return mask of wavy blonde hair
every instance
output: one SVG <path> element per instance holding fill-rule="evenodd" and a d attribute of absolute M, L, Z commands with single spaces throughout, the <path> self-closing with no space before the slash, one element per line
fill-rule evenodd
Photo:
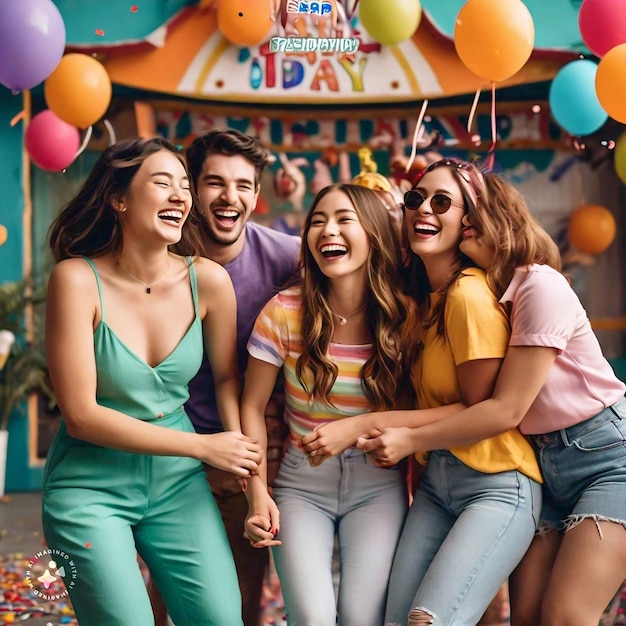
<path fill-rule="evenodd" d="M 302 321 L 303 350 L 296 364 L 296 374 L 299 381 L 309 395 L 331 406 L 330 393 L 338 375 L 338 367 L 327 355 L 336 322 L 328 303 L 329 280 L 321 271 L 307 245 L 307 239 L 316 205 L 329 193 L 339 190 L 349 198 L 369 239 L 370 248 L 366 267 L 367 273 L 366 322 L 368 333 L 372 340 L 373 352 L 362 368 L 360 376 L 364 393 L 374 409 L 387 409 L 396 406 L 398 399 L 410 389 L 407 363 L 411 361 L 412 347 L 403 333 L 404 324 L 413 316 L 410 300 L 402 293 L 399 270 L 401 264 L 400 245 L 385 208 L 376 192 L 354 184 L 335 184 L 326 187 L 317 194 L 308 213 L 303 231 L 301 255 L 303 316 Z"/>

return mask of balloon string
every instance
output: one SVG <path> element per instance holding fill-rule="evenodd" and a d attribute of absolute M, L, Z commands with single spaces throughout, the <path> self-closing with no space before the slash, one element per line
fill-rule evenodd
<path fill-rule="evenodd" d="M 471 133 L 471 129 L 476 111 L 481 91 L 480 87 L 476 92 L 474 98 L 470 111 L 468 118 L 467 126 L 467 130 L 468 134 Z"/>
<path fill-rule="evenodd" d="M 488 171 L 492 171 L 494 166 L 495 158 L 495 153 L 497 138 L 496 102 L 496 98 L 495 94 L 496 90 L 496 85 L 495 81 L 492 81 L 491 88 L 491 112 L 490 116 L 491 120 L 491 127 L 492 143 L 490 149 L 489 149 L 487 158 L 485 162 L 485 169 Z"/>
<path fill-rule="evenodd" d="M 417 145 L 421 135 L 422 128 L 422 124 L 425 114 L 426 109 L 429 101 L 425 99 L 422 106 L 416 125 L 413 136 L 412 143 L 411 153 L 406 165 L 405 170 L 408 173 L 416 157 Z"/>
<path fill-rule="evenodd" d="M 351 20 L 355 14 L 359 3 L 359 0 L 353 0 L 352 9 L 348 13 L 348 20 Z"/>
<path fill-rule="evenodd" d="M 89 126 L 87 130 L 84 138 L 82 143 L 74 157 L 75 160 L 86 148 L 88 144 L 92 134 L 93 127 Z"/>
<path fill-rule="evenodd" d="M 341 23 L 345 26 L 345 32 L 342 31 L 342 37 L 347 38 L 352 37 L 352 31 L 350 23 L 350 19 L 346 14 L 345 8 L 343 6 L 339 1 L 337 4 L 337 11 L 339 15 Z"/>
<path fill-rule="evenodd" d="M 116 135 L 112 125 L 109 121 L 105 119 L 103 123 L 107 129 L 109 136 L 109 146 L 113 145 L 116 141 Z"/>
<path fill-rule="evenodd" d="M 25 118 L 25 112 L 26 111 L 22 110 L 12 118 L 10 122 L 10 126 L 13 127 L 21 120 Z"/>

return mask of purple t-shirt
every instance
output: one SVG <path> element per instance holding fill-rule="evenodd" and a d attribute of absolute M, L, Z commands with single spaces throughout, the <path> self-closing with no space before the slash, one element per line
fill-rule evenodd
<path fill-rule="evenodd" d="M 224 266 L 231 278 L 236 296 L 237 306 L 237 348 L 240 371 L 245 372 L 248 355 L 246 347 L 256 319 L 266 303 L 294 276 L 297 269 L 300 247 L 300 239 L 273 230 L 250 221 L 245 226 L 245 242 L 242 250 L 238 256 Z M 190 397 L 185 406 L 187 412 L 197 432 L 202 433 L 215 433 L 223 430 L 217 406 L 213 377 L 207 357 L 205 352 L 201 368 L 189 384 Z"/>

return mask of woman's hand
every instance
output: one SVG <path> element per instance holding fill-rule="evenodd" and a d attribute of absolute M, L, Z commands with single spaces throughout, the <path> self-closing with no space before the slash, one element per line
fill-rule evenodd
<path fill-rule="evenodd" d="M 200 449 L 196 457 L 200 460 L 212 466 L 234 474 L 239 477 L 246 478 L 256 474 L 258 466 L 262 459 L 261 448 L 255 441 L 239 432 L 233 431 L 225 431 L 225 432 L 207 435 L 203 434 L 197 435 Z"/>
<path fill-rule="evenodd" d="M 417 429 L 413 429 L 405 427 L 398 427 L 381 430 L 375 429 L 365 436 L 359 437 L 356 446 L 359 450 L 367 453 L 373 464 L 382 467 L 390 467 L 396 464 L 404 458 L 418 451 L 415 446 L 415 437 Z"/>
<path fill-rule="evenodd" d="M 259 484 L 250 489 L 246 492 L 249 502 L 249 510 L 244 525 L 244 535 L 250 542 L 253 547 L 265 547 L 281 545 L 280 540 L 274 539 L 280 528 L 280 516 L 277 505 L 264 488 L 262 490 Z"/>
<path fill-rule="evenodd" d="M 309 459 L 310 464 L 314 466 L 320 465 L 323 461 L 332 456 L 339 454 L 349 447 L 355 444 L 359 435 L 363 434 L 367 430 L 359 422 L 359 416 L 340 419 L 327 423 L 317 428 L 302 439 L 303 449 L 310 457 L 315 457 L 315 460 Z"/>

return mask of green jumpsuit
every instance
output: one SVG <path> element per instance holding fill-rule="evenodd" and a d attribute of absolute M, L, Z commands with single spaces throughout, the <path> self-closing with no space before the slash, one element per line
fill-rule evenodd
<path fill-rule="evenodd" d="M 154 621 L 145 583 L 137 562 L 138 552 L 146 563 L 164 599 L 171 617 L 177 626 L 241 626 L 241 599 L 234 562 L 221 517 L 199 461 L 192 458 L 144 455 L 99 446 L 71 437 L 63 421 L 49 452 L 44 474 L 43 525 L 48 548 L 65 551 L 75 563 L 75 576 L 69 593 L 80 626 L 151 626 Z M 167 429 L 193 432 L 193 427 L 182 406 L 188 397 L 188 383 L 200 367 L 203 352 L 202 327 L 198 311 L 197 284 L 194 265 L 190 264 L 189 272 L 196 319 L 174 350 L 157 367 L 151 367 L 128 348 L 107 324 L 100 280 L 94 264 L 86 258 L 95 273 L 101 305 L 101 320 L 94 333 L 95 356 L 97 371 L 97 403 L 162 427 L 164 437 L 168 436 Z"/>

